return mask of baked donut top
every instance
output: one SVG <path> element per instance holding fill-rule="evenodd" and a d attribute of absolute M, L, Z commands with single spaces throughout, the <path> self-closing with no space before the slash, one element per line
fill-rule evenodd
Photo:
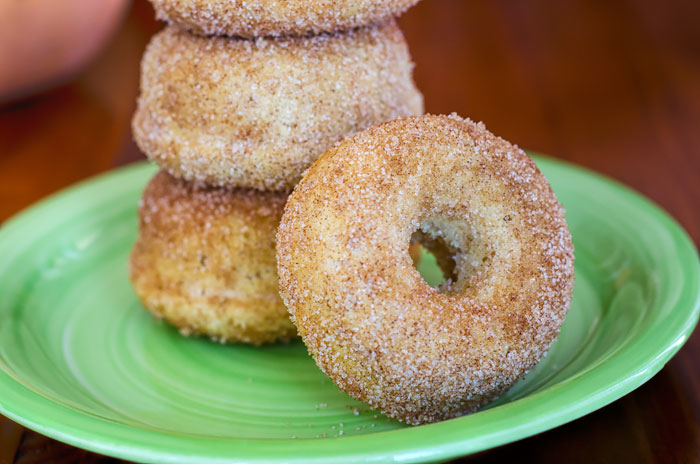
<path fill-rule="evenodd" d="M 266 227 L 273 230 L 279 220 L 280 213 L 287 199 L 287 194 L 283 192 L 263 192 L 251 189 L 218 187 L 199 182 L 192 182 L 176 178 L 164 171 L 159 171 L 147 185 L 140 203 L 140 217 L 142 222 L 158 224 L 149 229 L 165 235 L 188 233 L 194 233 L 193 229 L 209 231 L 212 221 L 226 222 L 230 216 L 234 215 L 254 227 Z"/>
<path fill-rule="evenodd" d="M 420 0 L 227 0 L 151 0 L 156 12 L 158 19 L 173 23 L 197 33 L 205 35 L 223 35 L 249 38 L 271 36 L 297 36 L 349 30 L 353 28 L 378 23 L 399 15 Z"/>

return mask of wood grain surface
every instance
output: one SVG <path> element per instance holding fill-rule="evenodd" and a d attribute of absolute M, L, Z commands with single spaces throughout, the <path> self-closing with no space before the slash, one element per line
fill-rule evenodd
<path fill-rule="evenodd" d="M 491 131 L 526 148 L 569 160 L 619 180 L 646 195 L 670 212 L 687 230 L 697 245 L 700 240 L 700 5 L 696 0 L 545 1 L 489 0 L 425 0 L 400 19 L 416 63 L 415 78 L 425 97 L 427 111 L 435 113 L 455 112 L 484 122 Z M 76 181 L 143 157 L 131 141 L 129 124 L 138 88 L 138 62 L 148 39 L 159 27 L 146 0 L 135 0 L 130 14 L 108 48 L 88 68 L 65 85 L 31 99 L 0 107 L 0 221 L 47 195 Z M 700 336 L 697 330 L 678 354 L 650 382 L 603 409 L 561 427 L 521 441 L 462 459 L 471 462 L 628 462 L 700 462 Z M 0 464 L 52 462 L 118 462 L 40 436 L 0 416 Z"/>

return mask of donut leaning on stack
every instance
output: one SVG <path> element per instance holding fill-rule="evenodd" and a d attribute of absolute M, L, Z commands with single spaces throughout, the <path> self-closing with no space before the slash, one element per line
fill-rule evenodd
<path fill-rule="evenodd" d="M 159 15 L 175 22 L 153 37 L 142 59 L 141 92 L 132 125 L 136 144 L 165 171 L 158 174 L 147 188 L 140 206 L 140 236 L 131 254 L 131 282 L 146 309 L 178 327 L 182 333 L 200 333 L 221 341 L 259 344 L 292 337 L 295 332 L 277 292 L 274 235 L 286 197 L 308 167 L 339 139 L 378 123 L 404 116 L 423 114 L 422 96 L 412 81 L 412 64 L 406 43 L 393 17 L 418 0 L 398 2 L 363 1 L 360 9 L 349 8 L 345 3 L 317 2 L 305 9 L 291 1 L 287 13 L 275 15 L 279 21 L 249 19 L 250 2 L 209 2 L 181 0 L 153 0 Z M 237 30 L 230 18 L 247 18 Z M 229 35 L 200 37 L 201 32 Z M 315 16 L 323 5 L 324 15 Z M 301 18 L 311 21 L 305 27 Z"/>
<path fill-rule="evenodd" d="M 289 198 L 277 234 L 277 253 L 281 292 L 306 347 L 318 365 L 341 390 L 396 419 L 415 425 L 443 420 L 471 413 L 505 392 L 543 357 L 557 336 L 571 300 L 574 281 L 573 246 L 563 210 L 546 179 L 525 152 L 487 131 L 484 125 L 455 116 L 425 116 L 396 119 L 348 137 L 317 160 Z M 447 245 L 455 276 L 434 289 L 425 282 L 412 263 L 408 251 L 411 238 L 417 231 Z"/>

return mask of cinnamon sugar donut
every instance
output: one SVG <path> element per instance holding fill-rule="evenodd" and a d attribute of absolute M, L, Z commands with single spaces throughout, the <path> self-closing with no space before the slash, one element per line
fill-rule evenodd
<path fill-rule="evenodd" d="M 383 25 L 360 29 L 341 34 L 327 34 L 313 37 L 247 40 L 215 37 L 202 38 L 170 26 L 154 37 L 145 52 L 142 63 L 141 92 L 132 125 L 135 139 L 142 151 L 176 177 L 218 185 L 274 190 L 291 189 L 309 165 L 338 139 L 379 122 L 422 113 L 422 97 L 412 81 L 412 65 L 404 37 L 394 21 Z"/>
<path fill-rule="evenodd" d="M 158 19 L 179 25 L 200 34 L 209 35 L 224 35 L 250 38 L 267 36 L 296 35 L 305 35 L 339 31 L 381 22 L 399 15 L 420 0 L 244 0 L 151 0 L 156 12 Z"/>
<path fill-rule="evenodd" d="M 573 285 L 573 249 L 563 210 L 546 180 L 523 151 L 487 131 L 484 126 L 458 117 L 426 115 L 384 123 L 349 137 L 320 157 L 290 196 L 276 238 L 281 294 L 303 339 L 317 364 L 342 390 L 393 417 L 410 424 L 428 423 L 471 413 L 502 394 L 539 361 L 556 338 L 570 302 Z M 433 289 L 422 279 L 410 260 L 409 244 L 415 232 L 443 242 L 453 255 L 455 277 Z"/>
<path fill-rule="evenodd" d="M 140 234 L 131 254 L 130 276 L 134 289 L 145 307 L 156 316 L 173 324 L 184 334 L 194 333 L 206 335 L 218 341 L 260 343 L 289 339 L 296 336 L 296 331 L 279 296 L 275 261 L 274 236 L 286 199 L 286 194 L 250 190 L 214 188 L 179 180 L 162 171 L 150 181 L 144 192 L 139 208 Z"/>

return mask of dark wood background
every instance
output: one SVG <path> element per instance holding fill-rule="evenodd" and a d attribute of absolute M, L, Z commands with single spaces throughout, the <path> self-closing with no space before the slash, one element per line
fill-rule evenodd
<path fill-rule="evenodd" d="M 511 0 L 425 0 L 400 19 L 416 62 L 415 79 L 425 95 L 426 109 L 434 113 L 455 112 L 485 122 L 490 130 L 524 147 L 569 160 L 620 180 L 659 203 L 685 227 L 697 245 L 700 238 L 700 7 L 698 0 L 618 0 L 523 1 Z M 107 49 L 79 75 L 61 87 L 28 100 L 0 107 L 0 221 L 39 199 L 74 182 L 142 157 L 131 141 L 129 123 L 138 89 L 138 63 L 147 40 L 159 27 L 146 0 L 135 0 L 131 12 Z M 640 388 L 599 411 L 543 434 L 464 459 L 475 462 L 525 461 L 548 462 L 700 462 L 700 336 L 697 330 L 673 360 L 655 377 Z M 0 463 L 71 462 L 110 462 L 106 458 L 45 438 L 0 416 Z"/>

